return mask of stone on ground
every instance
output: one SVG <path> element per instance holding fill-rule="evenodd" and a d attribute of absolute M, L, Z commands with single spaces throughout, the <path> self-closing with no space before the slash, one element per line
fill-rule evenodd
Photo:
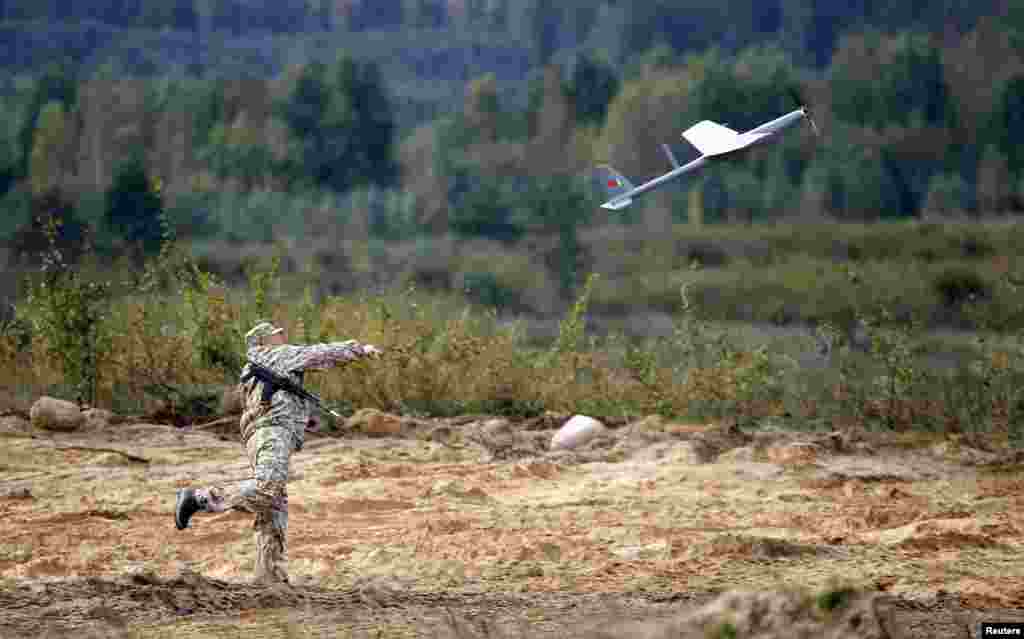
<path fill-rule="evenodd" d="M 39 428 L 53 431 L 70 432 L 77 430 L 84 424 L 85 418 L 77 404 L 71 402 L 50 397 L 42 396 L 34 403 L 30 411 L 30 418 L 33 425 Z"/>
<path fill-rule="evenodd" d="M 402 434 L 402 421 L 400 417 L 374 409 L 361 409 L 348 419 L 347 424 L 349 428 L 369 436 L 384 437 L 394 437 Z"/>
<path fill-rule="evenodd" d="M 892 637 L 875 604 L 875 594 L 840 590 L 813 597 L 798 591 L 737 592 L 726 593 L 699 609 L 673 620 L 624 624 L 607 632 L 608 637 L 634 637 L 638 639 L 698 639 L 736 637 L 747 639 L 816 639 L 826 637 L 833 639 L 888 639 Z"/>
<path fill-rule="evenodd" d="M 117 416 L 111 411 L 103 409 L 92 408 L 82 411 L 84 421 L 82 430 L 95 431 L 105 430 L 118 421 Z"/>
<path fill-rule="evenodd" d="M 606 429 L 600 421 L 584 415 L 574 415 L 552 436 L 551 445 L 551 450 L 570 450 L 582 445 L 600 435 L 605 433 Z"/>

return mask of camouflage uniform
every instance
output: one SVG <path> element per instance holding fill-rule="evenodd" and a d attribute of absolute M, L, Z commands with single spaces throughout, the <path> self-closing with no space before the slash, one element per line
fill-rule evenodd
<path fill-rule="evenodd" d="M 282 390 L 276 391 L 268 407 L 261 402 L 262 382 L 252 378 L 239 388 L 244 397 L 244 408 L 240 423 L 241 436 L 254 478 L 229 487 L 213 486 L 194 491 L 202 512 L 221 512 L 231 509 L 255 513 L 256 577 L 258 581 L 280 582 L 288 580 L 286 563 L 287 501 L 286 483 L 288 478 L 290 455 L 303 447 L 305 430 L 312 409 L 308 402 Z M 248 357 L 301 384 L 304 370 L 325 369 L 334 365 L 380 353 L 372 346 L 350 341 L 302 346 L 287 345 L 260 347 L 250 337 L 247 352 Z M 248 363 L 241 373 L 243 378 L 249 369 Z"/>

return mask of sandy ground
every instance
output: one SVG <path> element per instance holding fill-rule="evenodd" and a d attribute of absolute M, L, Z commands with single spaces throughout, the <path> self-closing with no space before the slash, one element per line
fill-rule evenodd
<path fill-rule="evenodd" d="M 763 432 L 751 434 L 723 427 L 667 423 L 655 418 L 617 427 L 579 451 L 550 453 L 545 447 L 561 418 L 552 416 L 518 424 L 482 417 L 404 423 L 401 437 L 311 437 L 292 463 L 289 551 L 292 587 L 267 588 L 249 584 L 253 563 L 251 516 L 241 513 L 198 515 L 186 532 L 174 529 L 172 511 L 177 487 L 244 479 L 248 469 L 235 434 L 148 424 L 125 424 L 71 434 L 37 432 L 15 415 L 0 420 L 0 637 L 58 636 L 211 637 L 597 636 L 617 624 L 675 618 L 731 589 L 821 588 L 837 577 L 877 595 L 891 637 L 976 637 L 978 621 L 1024 621 L 1024 464 L 1019 456 L 920 437 Z"/>

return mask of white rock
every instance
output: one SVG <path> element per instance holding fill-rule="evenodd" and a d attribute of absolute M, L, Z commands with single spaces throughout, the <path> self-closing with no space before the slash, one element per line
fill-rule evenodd
<path fill-rule="evenodd" d="M 70 432 L 79 429 L 83 424 L 85 419 L 77 404 L 71 402 L 42 395 L 32 406 L 30 410 L 30 418 L 33 425 L 37 427 L 49 430 Z"/>
<path fill-rule="evenodd" d="M 606 429 L 600 421 L 583 415 L 574 415 L 552 436 L 551 445 L 551 450 L 568 449 L 573 449 L 604 433 Z"/>

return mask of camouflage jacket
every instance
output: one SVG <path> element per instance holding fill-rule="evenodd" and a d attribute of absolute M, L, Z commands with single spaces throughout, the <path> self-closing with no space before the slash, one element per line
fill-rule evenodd
<path fill-rule="evenodd" d="M 265 366 L 301 385 L 303 380 L 303 372 L 307 370 L 322 370 L 338 364 L 367 356 L 366 346 L 354 340 L 349 341 L 308 345 L 304 346 L 286 345 L 249 348 L 247 352 L 248 358 Z M 246 443 L 256 429 L 273 426 L 285 427 L 295 435 L 297 450 L 302 448 L 305 431 L 312 407 L 307 401 L 282 390 L 274 392 L 269 409 L 262 404 L 262 383 L 255 379 L 250 379 L 239 387 L 244 406 L 240 424 L 242 442 Z M 250 367 L 247 363 L 240 374 L 244 378 Z"/>

